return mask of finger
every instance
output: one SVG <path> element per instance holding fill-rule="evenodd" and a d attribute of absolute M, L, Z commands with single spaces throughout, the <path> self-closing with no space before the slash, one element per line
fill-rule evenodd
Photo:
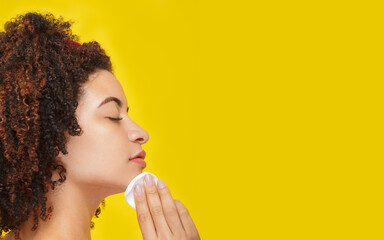
<path fill-rule="evenodd" d="M 145 193 L 142 185 L 138 183 L 138 184 L 135 185 L 134 194 L 135 203 L 136 207 L 136 211 L 139 224 L 143 237 L 143 239 L 153 239 L 157 238 L 157 236 L 154 224 L 147 204 L 146 195 Z M 137 190 L 141 190 L 138 193 Z"/>
<path fill-rule="evenodd" d="M 144 182 L 145 188 L 148 204 L 156 230 L 158 236 L 167 236 L 171 235 L 171 231 L 168 225 L 164 215 L 162 204 L 160 198 L 158 194 L 157 188 L 154 181 L 152 176 L 148 174 L 148 175 L 145 176 Z"/>
<path fill-rule="evenodd" d="M 174 201 L 179 214 L 180 218 L 182 221 L 182 223 L 187 234 L 188 235 L 198 239 L 200 238 L 196 227 L 189 213 L 189 212 L 182 202 L 178 200 L 176 200 Z"/>
<path fill-rule="evenodd" d="M 177 235 L 182 232 L 185 231 L 182 224 L 175 204 L 169 189 L 167 185 L 160 179 L 158 179 L 157 186 L 160 197 L 163 207 L 164 214 L 169 226 L 173 234 Z"/>

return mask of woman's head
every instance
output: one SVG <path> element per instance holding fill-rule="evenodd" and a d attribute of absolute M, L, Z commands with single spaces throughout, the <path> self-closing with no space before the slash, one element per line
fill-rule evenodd
<path fill-rule="evenodd" d="M 0 232 L 14 229 L 17 231 L 20 224 L 28 219 L 30 215 L 34 215 L 35 229 L 39 218 L 46 220 L 54 209 L 46 207 L 47 200 L 46 193 L 67 181 L 100 195 L 106 196 L 124 191 L 130 180 L 141 172 L 143 167 L 127 160 L 142 149 L 140 145 L 148 141 L 148 134 L 127 116 L 128 104 L 120 84 L 113 74 L 111 61 L 99 44 L 94 41 L 77 45 L 78 37 L 71 32 L 71 22 L 64 21 L 61 17 L 57 19 L 51 14 L 42 14 L 31 12 L 12 19 L 5 24 L 5 32 L 0 32 L 0 194 Z M 113 101 L 99 106 L 106 97 L 117 97 L 121 102 L 121 107 Z M 123 118 L 115 121 L 110 118 Z M 98 207 L 96 214 L 101 213 Z"/>
<path fill-rule="evenodd" d="M 106 70 L 98 70 L 89 75 L 89 80 L 83 85 L 84 93 L 79 100 L 79 105 L 76 111 L 78 122 L 83 131 L 83 135 L 74 137 L 70 136 L 67 145 L 68 154 L 64 156 L 61 152 L 58 157 L 66 167 L 68 180 L 83 188 L 90 191 L 90 188 L 97 188 L 102 196 L 106 196 L 118 193 L 124 192 L 128 184 L 133 178 L 142 172 L 144 166 L 128 160 L 143 150 L 141 145 L 147 142 L 149 137 L 147 132 L 135 123 L 127 114 L 128 110 L 128 106 L 122 86 L 113 74 Z"/>

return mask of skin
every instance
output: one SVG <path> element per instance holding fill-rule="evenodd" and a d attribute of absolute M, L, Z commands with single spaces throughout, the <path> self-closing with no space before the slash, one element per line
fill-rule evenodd
<path fill-rule="evenodd" d="M 143 240 L 201 240 L 195 225 L 187 209 L 182 202 L 173 198 L 167 185 L 159 178 L 156 186 L 155 181 L 154 183 L 152 176 L 146 175 L 144 182 L 144 190 L 140 183 L 135 185 L 134 194 L 136 206 L 136 211 L 139 224 L 143 236 Z M 164 186 L 160 186 L 162 181 Z"/>
<path fill-rule="evenodd" d="M 133 178 L 142 173 L 144 166 L 128 160 L 142 150 L 141 145 L 146 143 L 149 138 L 148 133 L 131 119 L 127 113 L 127 101 L 121 84 L 112 73 L 106 70 L 97 70 L 89 76 L 89 80 L 84 85 L 84 94 L 79 101 L 79 105 L 76 111 L 78 122 L 84 133 L 80 136 L 71 136 L 67 134 L 68 141 L 67 146 L 68 154 L 64 155 L 60 152 L 59 157 L 66 169 L 66 181 L 55 189 L 48 192 L 47 196 L 48 200 L 47 205 L 54 207 L 51 219 L 44 221 L 40 220 L 36 231 L 31 231 L 33 219 L 33 214 L 21 227 L 20 235 L 22 239 L 35 240 L 55 239 L 91 240 L 90 227 L 90 222 L 101 201 L 108 196 L 124 192 Z M 199 239 L 196 228 L 185 206 L 179 201 L 172 198 L 168 187 L 163 188 L 158 193 L 156 185 L 145 189 L 146 193 L 139 196 L 135 195 L 137 216 L 144 239 L 153 240 L 160 236 L 179 236 L 174 239 Z M 112 101 L 98 107 L 103 100 L 111 95 L 122 101 L 121 109 L 116 102 Z M 6 240 L 14 239 L 12 232 L 5 237 Z M 56 180 L 60 178 L 57 173 L 53 173 L 53 179 Z M 119 121 L 114 121 L 108 118 L 123 118 Z M 155 229 L 156 224 L 161 224 L 161 227 Z M 171 224 L 164 222 L 167 217 Z M 153 213 L 153 209 L 163 209 Z M 159 201 L 162 196 L 163 206 Z M 153 220 L 150 214 L 154 214 Z"/>

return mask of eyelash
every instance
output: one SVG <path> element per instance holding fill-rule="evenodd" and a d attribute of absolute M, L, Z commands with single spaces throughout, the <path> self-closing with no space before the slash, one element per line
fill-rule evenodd
<path fill-rule="evenodd" d="M 111 119 L 113 121 L 119 121 L 123 119 L 121 118 L 110 118 L 112 117 L 108 118 Z"/>

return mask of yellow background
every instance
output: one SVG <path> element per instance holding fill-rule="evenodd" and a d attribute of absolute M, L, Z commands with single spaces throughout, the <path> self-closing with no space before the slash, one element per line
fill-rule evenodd
<path fill-rule="evenodd" d="M 147 151 L 148 167 L 144 170 L 154 173 L 168 184 L 174 197 L 182 201 L 188 208 L 203 240 L 222 239 L 384 239 L 383 158 L 383 58 L 383 6 L 377 1 L 216 1 L 169 0 L 105 1 L 2 1 L 0 11 L 1 31 L 4 22 L 17 14 L 30 10 L 47 11 L 74 21 L 73 32 L 79 35 L 81 42 L 97 40 L 111 57 L 116 75 L 124 87 L 130 108 L 130 116 L 150 133 L 150 141 L 142 147 Z M 106 206 L 92 231 L 92 240 L 142 239 L 135 211 L 126 204 L 122 193 L 106 198 Z"/>

